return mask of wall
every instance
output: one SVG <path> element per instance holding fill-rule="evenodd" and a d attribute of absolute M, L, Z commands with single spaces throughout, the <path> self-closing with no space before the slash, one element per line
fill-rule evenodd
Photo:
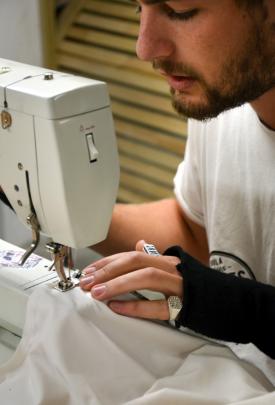
<path fill-rule="evenodd" d="M 1 39 L 0 44 L 0 57 L 37 65 L 41 65 L 43 60 L 42 44 L 40 25 L 39 6 L 40 0 L 1 0 L 0 27 L 0 35 Z"/>

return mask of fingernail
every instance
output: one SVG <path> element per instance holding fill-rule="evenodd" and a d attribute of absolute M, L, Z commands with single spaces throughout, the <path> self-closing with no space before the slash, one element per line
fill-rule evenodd
<path fill-rule="evenodd" d="M 86 285 L 92 283 L 94 281 L 95 277 L 93 275 L 88 277 L 83 277 L 81 280 L 81 284 L 84 285 Z"/>
<path fill-rule="evenodd" d="M 92 288 L 92 292 L 93 296 L 98 297 L 102 295 L 106 290 L 106 285 L 97 285 L 99 286 L 94 286 L 96 287 Z"/>
<path fill-rule="evenodd" d="M 84 276 L 88 274 L 94 273 L 96 271 L 96 267 L 92 266 L 94 267 L 87 267 L 87 268 L 83 270 L 82 275 L 84 275 Z"/>

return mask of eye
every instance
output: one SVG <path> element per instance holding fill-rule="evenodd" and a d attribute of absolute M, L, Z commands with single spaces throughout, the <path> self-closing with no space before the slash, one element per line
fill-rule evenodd
<path fill-rule="evenodd" d="M 195 9 L 191 9 L 183 11 L 170 6 L 166 3 L 162 3 L 164 4 L 156 4 L 160 9 L 163 12 L 171 19 L 174 20 L 179 20 L 186 21 L 191 19 L 196 15 L 198 14 L 199 10 L 194 8 Z M 138 2 L 134 0 L 131 1 L 136 4 L 135 12 L 136 14 L 140 14 L 142 10 L 142 6 L 138 4 Z M 153 0 L 152 3 L 153 5 Z"/>
<path fill-rule="evenodd" d="M 192 9 L 184 11 L 177 11 L 166 5 L 165 6 L 165 12 L 168 17 L 173 20 L 179 20 L 186 21 L 191 19 L 197 15 L 199 11 L 198 9 Z"/>

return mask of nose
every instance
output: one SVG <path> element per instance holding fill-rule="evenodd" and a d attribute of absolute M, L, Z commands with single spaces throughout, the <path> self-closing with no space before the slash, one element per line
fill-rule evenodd
<path fill-rule="evenodd" d="M 165 58 L 169 56 L 173 53 L 174 49 L 173 41 L 172 40 L 171 32 L 166 20 L 165 22 L 161 15 L 160 17 L 154 7 L 146 7 L 145 5 L 141 13 L 139 34 L 136 46 L 136 52 L 139 59 L 146 61 L 151 61 L 155 59 L 161 58 Z"/>

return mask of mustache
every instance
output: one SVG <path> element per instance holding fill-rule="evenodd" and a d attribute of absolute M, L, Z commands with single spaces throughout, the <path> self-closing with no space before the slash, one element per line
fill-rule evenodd
<path fill-rule="evenodd" d="M 152 65 L 155 70 L 160 70 L 167 74 L 167 75 L 176 76 L 186 76 L 191 77 L 195 79 L 200 79 L 199 75 L 189 66 L 186 65 L 182 63 L 179 63 L 173 62 L 169 60 L 161 60 L 157 59 L 159 60 L 153 60 Z"/>

